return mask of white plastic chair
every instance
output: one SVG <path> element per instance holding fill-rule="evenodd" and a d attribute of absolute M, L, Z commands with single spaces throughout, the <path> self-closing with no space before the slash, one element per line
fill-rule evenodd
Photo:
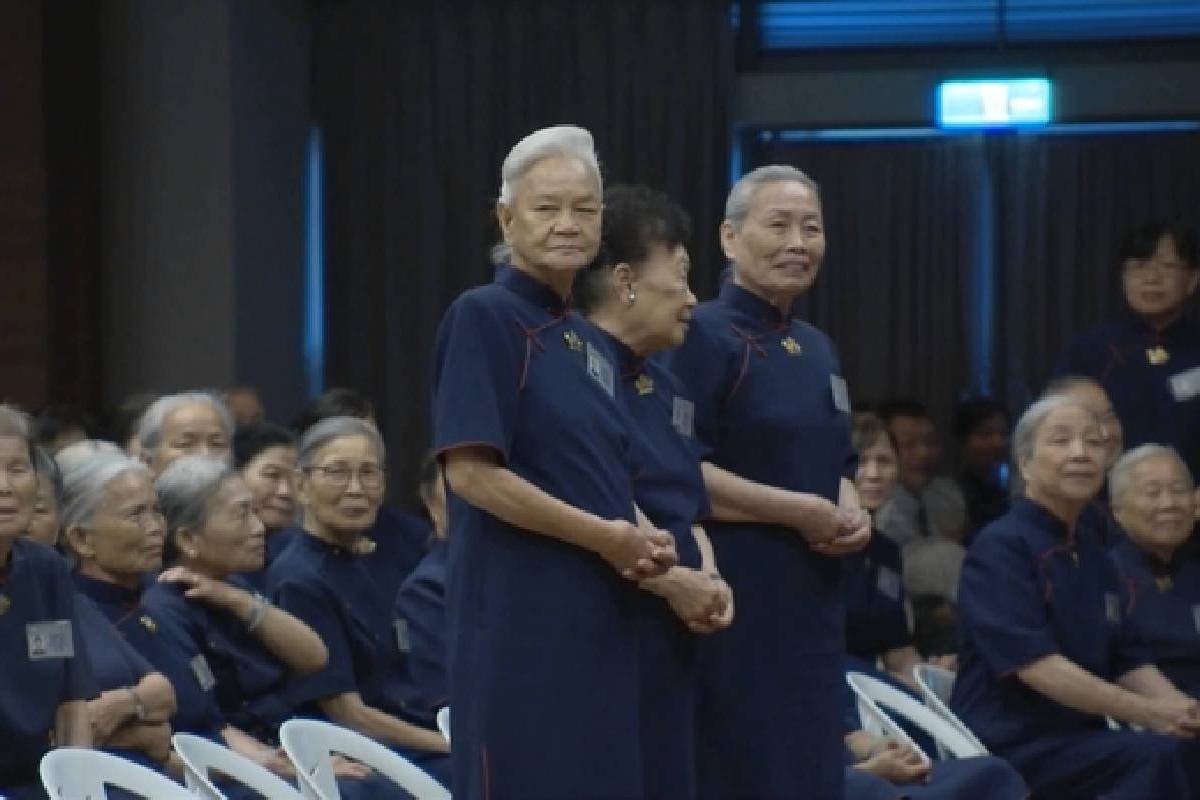
<path fill-rule="evenodd" d="M 968 758 L 987 754 L 986 750 L 967 738 L 955 727 L 916 699 L 882 681 L 857 672 L 848 672 L 845 677 L 857 697 L 860 714 L 866 723 L 867 715 L 878 720 L 888 735 L 895 735 L 902 730 L 889 715 L 887 711 L 895 713 L 912 723 L 931 736 L 937 745 L 940 757 Z M 910 737 L 904 736 L 902 740 L 911 743 Z"/>
<path fill-rule="evenodd" d="M 196 800 L 196 796 L 182 786 L 143 766 L 111 754 L 83 748 L 63 748 L 52 750 L 43 757 L 40 763 L 41 780 L 51 800 L 107 800 L 106 784 L 131 792 L 151 800 Z"/>
<path fill-rule="evenodd" d="M 258 764 L 231 750 L 207 739 L 190 734 L 180 733 L 172 737 L 173 746 L 185 766 L 185 785 L 197 795 L 210 800 L 226 800 L 226 795 L 212 782 L 211 773 L 217 771 L 249 787 L 269 800 L 301 800 L 302 796 L 297 790 L 282 779 Z"/>
<path fill-rule="evenodd" d="M 447 789 L 414 764 L 381 744 L 358 733 L 324 721 L 304 719 L 294 719 L 284 722 L 280 729 L 280 738 L 285 751 L 296 767 L 302 796 L 311 800 L 341 800 L 333 772 L 331 757 L 334 753 L 341 754 L 361 762 L 388 778 L 413 796 L 414 800 L 450 800 L 451 796 Z"/>
<path fill-rule="evenodd" d="M 986 748 L 963 721 L 949 708 L 949 704 L 956 676 L 954 672 L 932 664 L 918 664 L 913 667 L 913 677 L 926 704 L 936 713 L 953 726 L 982 752 L 987 753 Z"/>
<path fill-rule="evenodd" d="M 436 721 L 438 729 L 448 743 L 451 742 L 450 723 L 450 710 L 449 706 L 444 706 L 436 713 Z"/>

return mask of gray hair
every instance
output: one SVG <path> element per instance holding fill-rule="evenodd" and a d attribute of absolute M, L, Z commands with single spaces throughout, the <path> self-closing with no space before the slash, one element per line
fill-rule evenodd
<path fill-rule="evenodd" d="M 29 451 L 31 461 L 33 458 L 33 422 L 29 415 L 14 406 L 6 404 L 0 404 L 0 437 L 12 437 L 24 440 Z"/>
<path fill-rule="evenodd" d="M 377 428 L 371 422 L 356 417 L 341 416 L 327 418 L 311 426 L 303 433 L 298 446 L 298 464 L 302 469 L 311 466 L 318 452 L 329 443 L 337 439 L 353 436 L 364 436 L 369 440 L 381 464 L 385 461 L 386 452 L 382 438 Z"/>
<path fill-rule="evenodd" d="M 69 471 L 64 472 L 63 507 L 61 511 L 61 529 L 65 531 L 72 527 L 90 524 L 96 511 L 103 501 L 108 487 L 115 479 L 128 472 L 133 471 L 149 476 L 148 466 L 121 453 L 97 452 L 88 459 L 77 464 Z"/>
<path fill-rule="evenodd" d="M 203 456 L 185 456 L 174 461 L 159 475 L 154 484 L 161 509 L 166 521 L 166 534 L 164 557 L 168 563 L 176 560 L 179 554 L 176 536 L 178 529 L 185 528 L 195 530 L 203 527 L 211 510 L 209 504 L 227 480 L 237 474 L 229 464 L 220 460 Z"/>
<path fill-rule="evenodd" d="M 1079 401 L 1068 395 L 1053 395 L 1039 399 L 1029 406 L 1021 416 L 1014 429 L 1012 437 L 1013 459 L 1019 470 L 1021 464 L 1033 457 L 1036 447 L 1036 436 L 1037 432 L 1050 414 L 1062 408 L 1069 407 L 1079 408 L 1094 417 L 1091 411 Z"/>
<path fill-rule="evenodd" d="M 1114 507 L 1118 505 L 1118 501 L 1132 488 L 1134 470 L 1141 463 L 1152 458 L 1165 457 L 1172 459 L 1178 466 L 1190 486 L 1194 488 L 1194 480 L 1187 465 L 1174 448 L 1156 444 L 1145 444 L 1125 452 L 1115 463 L 1109 473 L 1109 491 L 1110 505 Z"/>
<path fill-rule="evenodd" d="M 64 476 L 78 466 L 100 453 L 116 455 L 125 455 L 124 451 L 114 443 L 103 440 L 89 439 L 73 443 L 59 450 L 54 456 L 59 469 Z"/>
<path fill-rule="evenodd" d="M 232 415 L 228 408 L 214 391 L 187 391 L 161 397 L 148 407 L 138 422 L 137 431 L 137 438 L 142 451 L 148 455 L 154 453 L 161 443 L 162 426 L 169 415 L 184 406 L 194 404 L 209 404 L 216 413 L 227 436 L 232 437 L 234 430 L 234 423 Z"/>
<path fill-rule="evenodd" d="M 762 187 L 769 184 L 783 182 L 796 182 L 808 187 L 819 200 L 820 192 L 817 183 L 805 173 L 791 165 L 767 165 L 755 169 L 743 176 L 733 185 L 726 200 L 724 220 L 739 228 L 747 217 L 754 194 Z"/>
<path fill-rule="evenodd" d="M 576 159 L 593 173 L 602 192 L 603 186 L 598 157 L 596 153 L 592 134 L 584 128 L 571 125 L 558 125 L 537 130 L 522 138 L 510 151 L 502 163 L 498 202 L 511 206 L 515 199 L 516 186 L 531 168 L 542 160 L 556 156 L 564 156 Z M 493 263 L 499 265 L 508 263 L 511 257 L 511 248 L 502 241 L 492 248 L 491 257 Z"/>

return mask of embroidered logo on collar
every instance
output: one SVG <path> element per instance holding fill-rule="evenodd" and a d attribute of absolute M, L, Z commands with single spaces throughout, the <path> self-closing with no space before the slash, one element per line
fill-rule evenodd
<path fill-rule="evenodd" d="M 781 345 L 788 354 L 792 356 L 800 356 L 803 352 L 803 347 L 791 336 L 786 336 L 781 341 Z"/>
<path fill-rule="evenodd" d="M 1169 575 L 1163 575 L 1155 578 L 1155 582 L 1157 589 L 1161 592 L 1165 592 L 1170 591 L 1173 587 L 1173 578 Z"/>
<path fill-rule="evenodd" d="M 354 555 L 369 555 L 375 552 L 377 545 L 375 541 L 369 538 L 363 537 L 356 541 L 353 548 Z"/>
<path fill-rule="evenodd" d="M 0 594 L 0 616 L 4 615 L 12 607 L 12 602 L 6 595 Z"/>
<path fill-rule="evenodd" d="M 1170 357 L 1168 351 L 1160 345 L 1155 347 L 1146 349 L 1146 356 L 1149 363 L 1155 366 L 1160 366 L 1167 363 Z"/>
<path fill-rule="evenodd" d="M 151 633 L 157 633 L 157 625 L 153 618 L 148 615 L 144 615 L 139 618 L 139 623 Z"/>
<path fill-rule="evenodd" d="M 563 336 L 564 340 L 569 348 L 574 351 L 580 351 L 583 349 L 584 343 L 581 337 L 574 330 L 569 330 L 564 332 Z"/>
<path fill-rule="evenodd" d="M 644 396 L 654 392 L 654 380 L 647 374 L 643 373 L 635 379 L 634 385 L 637 391 L 640 396 Z"/>

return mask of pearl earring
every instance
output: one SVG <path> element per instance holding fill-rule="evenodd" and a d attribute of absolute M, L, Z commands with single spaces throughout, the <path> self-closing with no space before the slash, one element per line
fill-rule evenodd
<path fill-rule="evenodd" d="M 626 300 L 628 306 L 633 306 L 636 301 L 637 297 L 636 291 L 631 288 L 628 292 Z"/>

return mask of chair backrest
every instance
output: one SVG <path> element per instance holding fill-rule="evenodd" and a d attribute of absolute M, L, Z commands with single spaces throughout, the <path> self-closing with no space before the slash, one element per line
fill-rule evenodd
<path fill-rule="evenodd" d="M 307 719 L 293 719 L 285 722 L 280 729 L 280 737 L 283 747 L 297 769 L 302 795 L 313 800 L 341 800 L 332 770 L 331 755 L 335 753 L 344 755 L 361 762 L 391 780 L 413 796 L 414 800 L 451 800 L 449 791 L 418 767 L 385 746 L 358 733 L 327 722 Z"/>
<path fill-rule="evenodd" d="M 182 786 L 143 766 L 108 753 L 81 748 L 64 748 L 49 751 L 40 761 L 40 773 L 43 784 L 51 800 L 107 800 L 106 784 L 151 800 L 196 800 L 196 796 Z"/>
<path fill-rule="evenodd" d="M 914 698 L 882 681 L 857 672 L 848 672 L 846 678 L 859 701 L 872 705 L 885 717 L 891 718 L 888 712 L 897 714 L 918 727 L 933 738 L 941 751 L 959 759 L 988 754 L 985 750 L 967 738 L 955 727 Z"/>
<path fill-rule="evenodd" d="M 436 713 L 436 722 L 439 730 L 448 743 L 451 742 L 450 723 L 450 706 L 444 706 Z"/>
<path fill-rule="evenodd" d="M 952 725 L 981 751 L 987 753 L 986 748 L 965 723 L 949 708 L 949 704 L 956 676 L 952 671 L 931 664 L 918 664 L 913 667 L 913 677 L 926 704 L 937 714 Z"/>
<path fill-rule="evenodd" d="M 175 750 L 185 765 L 185 785 L 199 796 L 213 800 L 225 800 L 225 794 L 213 783 L 211 772 L 217 771 L 251 788 L 269 800 L 300 800 L 303 796 L 285 781 L 258 764 L 231 750 L 207 739 L 186 733 L 173 735 L 172 742 Z"/>

